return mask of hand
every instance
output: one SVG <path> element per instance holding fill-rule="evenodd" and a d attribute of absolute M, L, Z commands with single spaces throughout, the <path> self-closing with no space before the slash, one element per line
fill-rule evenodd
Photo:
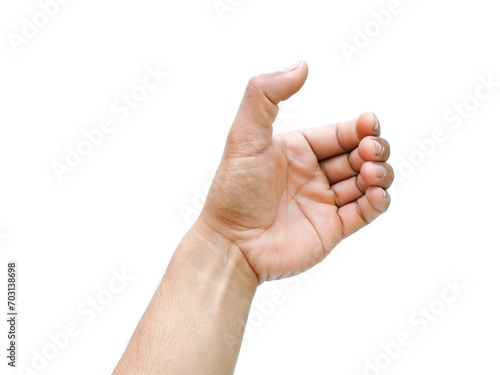
<path fill-rule="evenodd" d="M 380 125 L 374 114 L 366 113 L 352 121 L 292 132 L 273 137 L 272 126 L 279 110 L 278 103 L 287 99 L 300 90 L 307 78 L 308 66 L 302 62 L 284 71 L 253 77 L 249 82 L 237 115 L 228 135 L 225 151 L 199 220 L 239 248 L 258 278 L 259 282 L 292 276 L 308 269 L 323 260 L 339 242 L 375 219 L 389 207 L 390 199 L 386 191 L 392 183 L 394 175 L 391 167 L 387 162 L 390 152 L 388 142 L 380 137 Z"/>

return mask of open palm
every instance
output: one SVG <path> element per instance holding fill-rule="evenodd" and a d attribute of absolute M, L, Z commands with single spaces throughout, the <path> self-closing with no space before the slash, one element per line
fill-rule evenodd
<path fill-rule="evenodd" d="M 307 66 L 302 62 L 296 69 L 255 77 L 250 81 L 235 121 L 229 133 L 224 155 L 216 175 L 201 217 L 223 236 L 239 247 L 261 282 L 293 275 L 302 272 L 323 260 L 340 241 L 376 218 L 389 207 L 389 198 L 385 190 L 390 186 L 393 178 L 392 168 L 386 162 L 389 156 L 389 144 L 379 136 L 380 128 L 375 115 L 367 113 L 349 122 L 296 131 L 272 137 L 272 124 L 277 114 L 279 101 L 285 100 L 299 90 L 307 77 Z"/>

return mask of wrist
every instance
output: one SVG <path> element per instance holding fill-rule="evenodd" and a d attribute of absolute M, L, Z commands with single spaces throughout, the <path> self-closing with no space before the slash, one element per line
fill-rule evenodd
<path fill-rule="evenodd" d="M 224 357 L 233 358 L 239 351 L 252 301 L 259 283 L 257 276 L 240 250 L 236 245 L 208 226 L 202 220 L 198 220 L 184 237 L 176 251 L 169 267 L 172 271 L 169 275 L 180 274 L 174 279 L 183 280 L 183 292 L 187 297 L 185 310 L 191 310 L 195 305 L 203 315 L 196 314 L 191 320 L 195 326 L 194 330 L 198 335 L 208 337 L 206 344 L 199 348 L 200 352 L 204 351 L 207 345 Z M 231 373 L 235 370 L 230 368 L 225 372 L 218 373 Z M 233 359 L 222 362 L 233 363 Z"/>
<path fill-rule="evenodd" d="M 260 280 L 257 275 L 238 246 L 213 228 L 203 218 L 199 218 L 187 233 L 176 252 L 176 255 L 183 258 L 205 281 L 219 283 L 222 288 L 229 286 L 242 296 L 247 296 L 252 299 Z"/>

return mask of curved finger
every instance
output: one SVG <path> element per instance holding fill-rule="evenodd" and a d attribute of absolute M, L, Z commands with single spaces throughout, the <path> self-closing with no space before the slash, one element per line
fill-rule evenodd
<path fill-rule="evenodd" d="M 341 207 L 345 205 L 355 201 L 364 195 L 366 189 L 361 189 L 359 182 L 360 176 L 358 175 L 332 185 L 330 189 L 334 192 L 335 203 L 337 207 Z"/>
<path fill-rule="evenodd" d="M 342 222 L 342 232 L 344 238 L 349 236 L 373 221 L 388 209 L 390 202 L 390 197 L 386 190 L 379 187 L 370 187 L 367 190 L 365 195 L 353 202 L 343 206 L 338 209 L 338 214 Z"/>
<path fill-rule="evenodd" d="M 376 163 L 368 162 L 363 165 L 361 169 L 361 173 L 332 185 L 330 189 L 334 192 L 336 206 L 340 207 L 350 203 L 362 197 L 371 186 L 380 187 L 384 189 L 388 189 L 392 183 L 394 178 L 394 173 L 392 167 L 386 163 Z"/>
<path fill-rule="evenodd" d="M 319 164 L 323 172 L 328 180 L 330 185 L 332 185 L 357 175 L 360 171 L 364 161 L 359 155 L 357 148 L 347 154 L 346 153 L 320 161 Z"/>
<path fill-rule="evenodd" d="M 360 143 L 360 145 L 348 154 L 346 153 L 320 161 L 319 164 L 326 177 L 331 185 L 352 177 L 358 174 L 361 170 L 361 168 L 366 161 L 382 162 L 387 161 L 390 155 L 390 146 L 387 140 L 377 137 L 365 137 Z"/>
<path fill-rule="evenodd" d="M 361 159 L 365 161 L 387 161 L 390 156 L 390 145 L 388 141 L 383 138 L 377 137 L 364 137 L 360 142 L 358 149 L 358 154 Z"/>
<path fill-rule="evenodd" d="M 394 179 L 394 173 L 393 169 L 391 165 L 387 163 L 373 162 L 367 162 L 362 165 L 360 175 L 362 178 L 362 183 L 359 184 L 362 190 L 363 187 L 368 188 L 368 186 L 378 186 L 387 189 L 391 186 Z"/>

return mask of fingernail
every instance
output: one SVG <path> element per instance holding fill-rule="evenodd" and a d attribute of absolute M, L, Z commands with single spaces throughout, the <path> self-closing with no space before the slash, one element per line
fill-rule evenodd
<path fill-rule="evenodd" d="M 386 168 L 385 168 L 382 166 L 378 164 L 376 164 L 378 173 L 378 177 L 380 178 L 384 178 L 385 177 L 387 172 Z"/>
<path fill-rule="evenodd" d="M 383 198 L 386 199 L 388 198 L 388 194 L 386 190 L 384 188 L 383 191 Z"/>
<path fill-rule="evenodd" d="M 283 70 L 284 72 L 288 72 L 296 70 L 302 65 L 302 61 L 299 61 L 297 62 L 292 65 L 288 67 Z"/>
<path fill-rule="evenodd" d="M 375 125 L 373 129 L 373 130 L 376 134 L 379 130 L 380 128 L 380 123 L 376 115 L 374 113 L 373 115 L 375 119 Z"/>
<path fill-rule="evenodd" d="M 376 156 L 379 156 L 384 152 L 385 148 L 378 142 L 374 140 L 373 141 L 375 145 L 376 151 Z"/>

